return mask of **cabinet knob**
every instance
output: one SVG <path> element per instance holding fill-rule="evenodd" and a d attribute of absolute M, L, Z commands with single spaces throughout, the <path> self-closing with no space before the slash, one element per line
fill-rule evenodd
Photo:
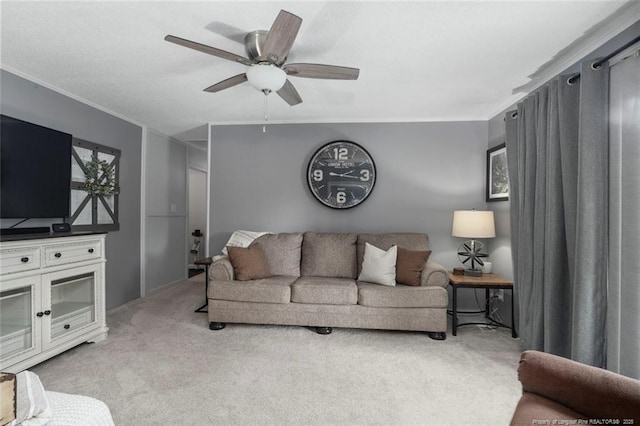
<path fill-rule="evenodd" d="M 45 310 L 44 313 L 44 315 L 48 315 L 47 316 L 51 314 L 51 311 L 49 310 Z"/>
<path fill-rule="evenodd" d="M 70 324 L 65 324 L 64 327 L 64 329 L 68 329 L 67 330 L 70 328 Z"/>
<path fill-rule="evenodd" d="M 29 260 L 29 258 L 27 257 L 23 257 L 22 259 L 21 257 L 21 262 L 23 263 L 27 263 Z"/>
<path fill-rule="evenodd" d="M 93 250 L 95 249 L 92 248 L 88 249 L 89 254 L 90 253 L 93 253 L 95 251 Z"/>
<path fill-rule="evenodd" d="M 56 258 L 60 258 L 62 255 L 62 254 L 58 252 L 59 253 L 55 253 L 54 255 Z"/>
<path fill-rule="evenodd" d="M 37 313 L 36 314 L 37 317 L 42 317 L 44 315 L 43 312 L 39 312 Z"/>

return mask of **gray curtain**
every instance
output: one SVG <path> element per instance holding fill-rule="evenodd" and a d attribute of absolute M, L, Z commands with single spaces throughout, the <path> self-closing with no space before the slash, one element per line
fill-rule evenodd
<path fill-rule="evenodd" d="M 609 297 L 607 316 L 607 368 L 627 376 L 640 379 L 640 267 L 638 252 L 640 244 L 640 58 L 640 52 L 611 66 L 610 87 L 610 212 Z"/>
<path fill-rule="evenodd" d="M 506 141 L 510 183 L 511 231 L 515 289 L 518 295 L 520 343 L 523 350 L 534 349 L 556 354 L 595 366 L 605 366 L 605 326 L 607 299 L 608 179 L 608 64 L 594 70 L 590 61 L 582 64 L 580 77 L 570 82 L 567 76 L 562 76 L 533 93 L 518 105 L 517 113 L 506 113 Z"/>

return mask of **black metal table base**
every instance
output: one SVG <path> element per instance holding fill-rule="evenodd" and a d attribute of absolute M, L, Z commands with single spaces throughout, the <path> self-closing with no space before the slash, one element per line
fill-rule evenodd
<path fill-rule="evenodd" d="M 511 329 L 512 327 L 496 320 L 488 316 L 485 316 L 486 321 L 480 321 L 466 322 L 460 323 L 458 319 L 456 322 L 456 328 L 469 325 L 481 325 L 497 327 Z M 459 310 L 458 314 L 469 314 L 472 312 L 460 312 Z M 473 311 L 473 313 L 484 313 L 484 311 Z M 515 335 L 511 337 L 516 337 Z"/>
<path fill-rule="evenodd" d="M 208 313 L 208 297 L 209 275 L 209 263 L 203 263 L 205 267 L 205 303 L 194 311 L 194 313 Z"/>
<path fill-rule="evenodd" d="M 202 307 L 197 308 L 194 312 L 197 313 L 208 313 L 208 302 L 204 302 L 206 303 L 201 306 Z"/>
<path fill-rule="evenodd" d="M 481 286 L 474 285 L 455 284 L 457 285 L 453 285 L 453 309 L 447 312 L 452 315 L 452 335 L 456 336 L 458 327 L 469 325 L 486 325 L 506 328 L 511 330 L 512 337 L 516 339 L 517 335 L 515 330 L 514 321 L 514 313 L 513 292 L 513 288 L 505 288 L 502 286 L 496 286 L 489 284 Z M 494 289 L 511 290 L 512 294 L 511 300 L 512 320 L 512 325 L 510 326 L 497 321 L 489 315 L 490 309 L 490 289 Z M 471 288 L 475 289 L 480 288 L 485 288 L 485 310 L 475 311 L 457 311 L 457 293 L 458 287 L 463 288 Z M 470 322 L 458 323 L 457 314 L 479 314 L 484 312 L 486 321 L 480 322 Z"/>

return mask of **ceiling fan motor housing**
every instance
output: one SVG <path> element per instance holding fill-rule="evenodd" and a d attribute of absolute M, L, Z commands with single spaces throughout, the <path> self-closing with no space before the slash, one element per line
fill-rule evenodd
<path fill-rule="evenodd" d="M 285 62 L 286 58 L 276 58 L 278 57 L 271 58 L 267 57 L 264 51 L 264 44 L 268 34 L 268 31 L 264 30 L 251 31 L 246 35 L 244 40 L 245 50 L 248 57 L 253 63 L 268 62 L 273 63 L 279 66 Z"/>

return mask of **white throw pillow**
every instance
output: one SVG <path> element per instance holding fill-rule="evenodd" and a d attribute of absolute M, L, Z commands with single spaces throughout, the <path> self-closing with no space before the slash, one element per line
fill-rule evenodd
<path fill-rule="evenodd" d="M 374 246 L 366 242 L 361 272 L 358 278 L 359 281 L 363 281 L 390 286 L 395 286 L 397 250 L 397 246 L 392 246 L 389 250 L 385 251 Z"/>

